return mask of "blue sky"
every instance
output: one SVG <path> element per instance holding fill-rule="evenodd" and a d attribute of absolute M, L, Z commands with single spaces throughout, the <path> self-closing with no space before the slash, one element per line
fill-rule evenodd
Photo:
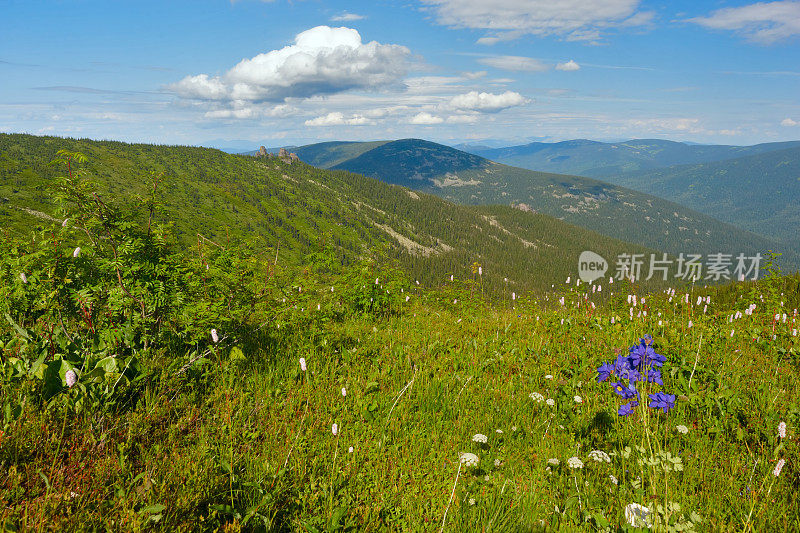
<path fill-rule="evenodd" d="M 289 145 L 329 140 L 363 140 L 417 137 L 452 144 L 491 139 L 511 144 L 535 140 L 660 138 L 704 143 L 743 144 L 800 139 L 800 1 L 754 2 L 735 1 L 654 3 L 634 0 L 400 0 L 349 2 L 305 0 L 69 1 L 4 0 L 0 29 L 0 131 L 173 144 Z"/>

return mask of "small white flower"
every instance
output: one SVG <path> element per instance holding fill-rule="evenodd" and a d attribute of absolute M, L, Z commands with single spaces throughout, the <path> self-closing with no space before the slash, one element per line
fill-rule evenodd
<path fill-rule="evenodd" d="M 676 428 L 677 431 L 682 434 L 687 434 L 689 431 L 688 427 L 684 425 L 677 425 Z"/>
<path fill-rule="evenodd" d="M 545 375 L 545 379 L 552 380 L 553 378 L 553 376 L 549 374 L 547 375 Z"/>
<path fill-rule="evenodd" d="M 773 471 L 773 475 L 777 478 L 780 474 L 783 467 L 785 463 L 785 459 L 781 458 L 776 465 L 774 470 Z"/>
<path fill-rule="evenodd" d="M 502 429 L 498 429 L 497 428 L 496 433 L 502 435 L 504 433 Z"/>
<path fill-rule="evenodd" d="M 516 427 L 518 426 L 512 426 L 511 430 L 513 431 L 511 432 L 516 432 L 518 428 Z"/>
<path fill-rule="evenodd" d="M 502 462 L 500 459 L 495 459 L 494 463 L 495 467 L 497 467 L 501 466 Z"/>
<path fill-rule="evenodd" d="M 347 393 L 346 388 L 343 387 L 341 390 L 341 393 L 343 397 L 345 397 Z"/>
<path fill-rule="evenodd" d="M 550 398 L 549 397 L 546 401 L 547 405 L 551 407 L 555 406 L 555 400 Z"/>
<path fill-rule="evenodd" d="M 66 227 L 68 223 L 69 218 L 65 218 L 62 223 L 62 227 Z"/>
<path fill-rule="evenodd" d="M 460 453 L 460 462 L 468 467 L 472 466 L 476 466 L 479 464 L 480 460 L 478 456 L 472 453 L 468 452 Z"/>
<path fill-rule="evenodd" d="M 486 435 L 478 433 L 479 434 L 475 434 L 472 438 L 472 441 L 478 443 L 483 444 L 487 443 L 488 439 Z"/>
<path fill-rule="evenodd" d="M 375 281 L 375 285 L 378 285 L 379 283 L 379 278 L 376 278 Z"/>
<path fill-rule="evenodd" d="M 584 463 L 577 457 L 570 457 L 567 461 L 568 466 L 573 469 L 581 469 L 584 467 Z"/>
<path fill-rule="evenodd" d="M 210 333 L 213 341 L 215 344 L 218 343 L 219 339 L 218 334 L 216 329 L 211 329 Z"/>
<path fill-rule="evenodd" d="M 554 466 L 558 466 L 560 463 L 559 459 L 555 458 L 551 458 L 547 461 L 549 465 Z"/>
<path fill-rule="evenodd" d="M 614 485 L 618 485 L 618 479 L 614 476 L 615 475 L 609 474 L 609 479 Z"/>
<path fill-rule="evenodd" d="M 307 369 L 306 361 L 305 358 L 301 357 L 299 360 L 299 364 L 302 371 L 305 372 Z"/>
<path fill-rule="evenodd" d="M 574 399 L 575 403 L 582 403 L 583 401 L 581 397 L 582 396 L 576 395 L 575 394 Z"/>
<path fill-rule="evenodd" d="M 353 453 L 354 449 L 351 445 L 348 449 L 348 453 Z"/>
<path fill-rule="evenodd" d="M 650 527 L 649 525 L 648 518 L 650 514 L 650 510 L 646 507 L 636 503 L 631 503 L 625 507 L 625 516 L 628 524 L 634 527 Z"/>
<path fill-rule="evenodd" d="M 65 380 L 68 387 L 71 388 L 76 384 L 77 380 L 77 374 L 72 370 L 70 370 L 66 372 L 65 376 Z"/>
<path fill-rule="evenodd" d="M 77 246 L 73 252 L 73 258 L 77 258 L 80 256 L 81 248 Z"/>
<path fill-rule="evenodd" d="M 490 476 L 488 474 L 484 476 L 484 481 L 488 481 L 490 480 Z"/>
<path fill-rule="evenodd" d="M 597 462 L 605 462 L 610 463 L 610 458 L 608 454 L 603 451 L 599 450 L 593 450 L 587 455 L 592 459 Z"/>
<path fill-rule="evenodd" d="M 482 277 L 482 267 L 479 267 L 478 272 L 480 277 L 481 275 Z"/>
<path fill-rule="evenodd" d="M 781 439 L 785 438 L 786 436 L 786 423 L 782 421 L 782 422 L 779 423 L 778 430 L 778 434 Z"/>
<path fill-rule="evenodd" d="M 338 424 L 334 423 L 332 426 L 331 430 L 333 435 L 335 436 L 337 435 L 339 431 Z"/>
<path fill-rule="evenodd" d="M 541 394 L 537 392 L 533 392 L 528 396 L 532 399 L 538 403 L 540 403 L 544 400 L 544 396 Z"/>
<path fill-rule="evenodd" d="M 473 498 L 469 498 L 468 502 L 470 506 L 474 506 L 476 504 L 476 500 Z"/>
<path fill-rule="evenodd" d="M 23 283 L 27 284 L 28 282 L 27 277 L 24 272 L 20 272 L 19 276 Z"/>

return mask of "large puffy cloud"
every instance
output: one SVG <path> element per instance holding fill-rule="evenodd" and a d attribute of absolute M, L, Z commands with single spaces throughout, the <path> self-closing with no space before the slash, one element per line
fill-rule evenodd
<path fill-rule="evenodd" d="M 544 35 L 561 35 L 573 40 L 598 39 L 602 30 L 616 26 L 640 25 L 649 21 L 653 15 L 636 11 L 640 0 L 596 0 L 589 2 L 582 0 L 496 0 L 490 3 L 483 0 L 421 0 L 435 12 L 439 23 L 450 27 L 488 30 L 494 32 L 494 37 L 484 37 L 478 41 L 483 44 L 492 44 L 500 40 L 516 38 L 525 34 Z"/>
<path fill-rule="evenodd" d="M 768 44 L 795 36 L 800 35 L 800 2 L 794 1 L 776 1 L 778 2 L 758 3 L 745 6 L 725 8 L 715 11 L 708 16 L 688 19 L 688 21 L 713 29 L 730 30 L 740 32 L 751 41 Z"/>
<path fill-rule="evenodd" d="M 519 56 L 495 56 L 478 59 L 479 62 L 486 65 L 501 69 L 515 71 L 540 72 L 548 70 L 550 66 L 534 58 Z"/>
<path fill-rule="evenodd" d="M 530 101 L 517 92 L 507 91 L 501 94 L 496 94 L 483 92 L 472 91 L 453 97 L 449 102 L 449 106 L 453 109 L 464 111 L 474 111 L 490 113 L 495 113 L 507 108 L 526 104 Z"/>
<path fill-rule="evenodd" d="M 360 34 L 354 28 L 319 26 L 297 34 L 295 44 L 242 60 L 222 76 L 196 75 L 187 77 L 168 87 L 181 97 L 205 100 L 233 100 L 255 102 L 277 102 L 289 97 L 301 98 L 338 93 L 353 89 L 377 89 L 397 83 L 405 75 L 407 58 L 411 52 L 404 46 L 372 42 L 362 43 Z"/>

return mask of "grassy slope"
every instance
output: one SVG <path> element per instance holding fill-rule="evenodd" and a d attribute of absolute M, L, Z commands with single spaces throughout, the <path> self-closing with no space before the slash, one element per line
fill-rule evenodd
<path fill-rule="evenodd" d="M 190 246 L 196 243 L 198 233 L 223 244 L 229 239 L 256 238 L 261 246 L 280 250 L 281 262 L 300 264 L 309 253 L 331 250 L 339 263 L 348 264 L 366 253 L 368 247 L 388 243 L 393 257 L 399 259 L 404 268 L 424 284 L 436 284 L 451 272 L 461 276 L 475 260 L 484 266 L 487 291 L 506 290 L 506 276 L 513 290 L 541 289 L 565 278 L 574 269 L 579 253 L 588 248 L 610 259 L 620 253 L 648 252 L 642 247 L 626 244 L 542 215 L 529 214 L 506 207 L 490 211 L 483 207 L 456 206 L 432 195 L 418 194 L 349 172 L 320 170 L 304 164 L 288 165 L 276 160 L 260 160 L 204 148 L 170 147 L 0 134 L 0 197 L 9 199 L 0 205 L 2 227 L 22 234 L 43 221 L 19 208 L 54 214 L 48 185 L 61 170 L 46 165 L 61 148 L 85 152 L 89 159 L 89 169 L 103 197 L 131 203 L 135 194 L 146 194 L 148 171 L 165 172 L 160 220 L 174 223 L 176 233 Z M 412 254 L 397 240 L 405 238 L 419 245 Z M 499 216 L 514 226 L 511 231 L 491 218 Z M 420 246 L 433 253 L 425 256 Z"/>
<path fill-rule="evenodd" d="M 402 315 L 386 320 L 353 317 L 337 323 L 319 319 L 311 331 L 269 328 L 263 348 L 239 362 L 227 360 L 228 342 L 218 346 L 219 362 L 207 367 L 203 378 L 167 374 L 151 384 L 132 408 L 120 413 L 80 414 L 32 410 L 7 429 L 0 451 L 5 477 L 0 477 L 0 523 L 23 529 L 108 529 L 169 531 L 226 527 L 237 532 L 249 511 L 251 523 L 282 531 L 324 530 L 334 517 L 356 530 L 438 530 L 443 523 L 446 531 L 596 531 L 601 518 L 615 528 L 625 525 L 625 507 L 635 501 L 651 508 L 676 501 L 685 517 L 695 511 L 702 520 L 700 530 L 797 531 L 800 526 L 800 500 L 796 496 L 798 449 L 796 437 L 800 418 L 797 337 L 791 337 L 792 320 L 772 331 L 772 302 L 759 302 L 757 312 L 728 324 L 727 315 L 750 304 L 748 285 L 727 293 L 728 301 L 715 292 L 708 314 L 660 296 L 648 299 L 649 317 L 628 320 L 624 294 L 615 305 L 593 311 L 567 292 L 565 309 L 547 310 L 532 302 L 518 302 L 516 310 L 485 308 L 467 297 L 454 306 L 446 292 L 414 297 Z M 628 419 L 616 417 L 621 402 L 607 383 L 595 383 L 595 368 L 651 331 L 668 360 L 664 367 L 665 391 L 681 396 L 668 415 L 642 409 Z M 682 471 L 665 472 L 656 453 L 680 457 Z M 308 296 L 307 309 L 330 303 L 326 286 Z M 459 467 L 460 452 L 474 452 L 481 458 L 478 467 Z M 778 421 L 789 425 L 782 451 L 776 452 Z M 613 453 L 610 464 L 589 459 L 591 449 Z M 788 460 L 780 478 L 771 475 L 778 456 Z M 528 396 L 535 392 L 555 401 L 553 408 Z M 585 467 L 574 471 L 567 466 L 569 457 L 580 458 Z M 487 446 L 478 446 L 472 439 L 477 432 L 488 436 Z M 308 362 L 306 374 L 297 365 L 301 356 Z M 689 434 L 676 432 L 676 425 L 686 425 Z M 654 466 L 636 462 L 655 458 Z M 633 456 L 622 458 L 627 445 Z"/>
<path fill-rule="evenodd" d="M 387 143 L 336 166 L 342 168 L 437 195 L 461 204 L 524 204 L 534 210 L 601 233 L 673 253 L 752 253 L 775 249 L 785 252 L 784 260 L 790 269 L 800 264 L 800 255 L 786 244 L 723 223 L 707 215 L 668 201 L 630 189 L 584 177 L 542 173 L 494 163 L 470 154 L 434 143 L 410 139 Z"/>
<path fill-rule="evenodd" d="M 788 243 L 795 242 L 800 231 L 800 147 L 796 147 L 719 162 L 677 166 L 652 171 L 620 174 L 606 178 L 611 182 L 675 201 L 708 214 L 720 220 L 743 227 L 755 232 L 781 239 Z"/>

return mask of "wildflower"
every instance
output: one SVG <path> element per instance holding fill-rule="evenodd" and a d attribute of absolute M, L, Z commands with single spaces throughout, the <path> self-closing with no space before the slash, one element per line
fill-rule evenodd
<path fill-rule="evenodd" d="M 554 399 L 549 398 L 546 400 L 546 404 L 551 407 L 555 406 L 555 402 Z"/>
<path fill-rule="evenodd" d="M 537 392 L 533 392 L 528 396 L 532 399 L 538 403 L 540 403 L 544 400 L 544 396 L 541 394 Z"/>
<path fill-rule="evenodd" d="M 674 408 L 676 396 L 663 393 L 659 392 L 659 393 L 649 395 L 651 401 L 649 405 L 650 408 L 659 409 L 663 409 L 664 413 L 667 413 L 669 409 Z"/>
<path fill-rule="evenodd" d="M 551 458 L 547 461 L 549 465 L 554 466 L 559 466 L 560 462 L 559 459 L 555 458 Z"/>
<path fill-rule="evenodd" d="M 613 384 L 615 393 L 624 399 L 629 399 L 638 397 L 638 393 L 633 385 L 626 387 L 622 382 L 618 382 Z"/>
<path fill-rule="evenodd" d="M 348 449 L 348 453 L 353 453 L 354 451 L 353 445 L 352 447 L 351 445 Z"/>
<path fill-rule="evenodd" d="M 572 457 L 567 460 L 567 462 L 568 466 L 573 469 L 581 469 L 584 467 L 584 463 L 577 457 Z"/>
<path fill-rule="evenodd" d="M 481 444 L 486 444 L 488 440 L 488 438 L 486 435 L 478 433 L 479 434 L 475 434 L 472 438 L 472 441 Z"/>
<path fill-rule="evenodd" d="M 470 506 L 474 506 L 476 502 L 477 501 L 473 498 L 469 498 L 468 502 Z"/>
<path fill-rule="evenodd" d="M 472 453 L 468 452 L 460 453 L 460 462 L 468 467 L 473 466 L 477 466 L 480 460 L 478 456 Z"/>
<path fill-rule="evenodd" d="M 213 341 L 215 344 L 218 343 L 219 339 L 216 329 L 211 329 L 210 333 Z"/>
<path fill-rule="evenodd" d="M 614 475 L 610 474 L 609 473 L 609 478 L 611 482 L 615 485 L 618 485 L 618 480 Z"/>
<path fill-rule="evenodd" d="M 497 467 L 501 466 L 502 462 L 500 459 L 495 459 L 494 464 Z"/>
<path fill-rule="evenodd" d="M 65 375 L 65 379 L 66 383 L 69 388 L 73 387 L 77 381 L 77 374 L 72 370 L 68 370 Z"/>
<path fill-rule="evenodd" d="M 604 362 L 597 370 L 598 373 L 597 380 L 598 383 L 606 380 L 614 373 L 614 365 L 608 362 Z"/>
<path fill-rule="evenodd" d="M 341 393 L 343 397 L 345 397 L 347 393 L 346 388 L 343 387 L 341 390 Z"/>
<path fill-rule="evenodd" d="M 73 258 L 77 258 L 80 256 L 81 248 L 77 246 L 73 252 Z"/>
<path fill-rule="evenodd" d="M 479 276 L 482 276 L 482 267 L 479 266 L 478 271 Z"/>
<path fill-rule="evenodd" d="M 778 430 L 778 434 L 781 439 L 785 438 L 786 436 L 786 423 L 782 421 L 782 422 L 779 423 Z"/>
<path fill-rule="evenodd" d="M 497 429 L 496 432 L 498 435 L 502 435 L 504 433 L 502 429 Z"/>
<path fill-rule="evenodd" d="M 511 432 L 516 432 L 518 428 L 516 427 L 518 426 L 512 426 L 511 430 L 513 431 Z"/>
<path fill-rule="evenodd" d="M 592 459 L 597 462 L 605 462 L 610 463 L 611 460 L 609 455 L 607 453 L 600 450 L 593 450 L 587 455 Z"/>
<path fill-rule="evenodd" d="M 549 375 L 545 375 L 545 379 L 552 380 L 553 378 L 553 376 L 548 374 Z"/>
<path fill-rule="evenodd" d="M 639 405 L 637 401 L 632 401 L 628 403 L 621 406 L 618 410 L 618 416 L 627 416 L 633 413 L 634 408 Z"/>
<path fill-rule="evenodd" d="M 19 275 L 20 278 L 24 284 L 27 284 L 28 282 L 27 277 L 24 272 L 21 272 Z"/>
<path fill-rule="evenodd" d="M 683 425 L 677 425 L 676 428 L 677 431 L 682 434 L 687 434 L 688 432 L 689 431 L 687 426 Z"/>
<path fill-rule="evenodd" d="M 575 395 L 574 398 L 575 403 L 581 404 L 583 401 L 581 397 L 581 396 Z"/>
<path fill-rule="evenodd" d="M 303 372 L 307 371 L 307 367 L 305 358 L 301 357 L 299 360 L 300 367 Z"/>
<path fill-rule="evenodd" d="M 631 503 L 625 507 L 625 516 L 628 524 L 634 527 L 650 527 L 649 525 L 648 518 L 650 514 L 650 510 L 646 507 L 636 503 Z"/>
<path fill-rule="evenodd" d="M 338 424 L 334 423 L 332 426 L 331 430 L 333 435 L 335 436 L 337 435 L 339 431 Z"/>
<path fill-rule="evenodd" d="M 68 223 L 69 218 L 65 218 L 62 223 L 62 227 L 66 227 Z"/>
<path fill-rule="evenodd" d="M 775 467 L 773 471 L 773 475 L 777 478 L 780 474 L 783 467 L 785 463 L 785 459 L 781 458 L 778 462 Z"/>

